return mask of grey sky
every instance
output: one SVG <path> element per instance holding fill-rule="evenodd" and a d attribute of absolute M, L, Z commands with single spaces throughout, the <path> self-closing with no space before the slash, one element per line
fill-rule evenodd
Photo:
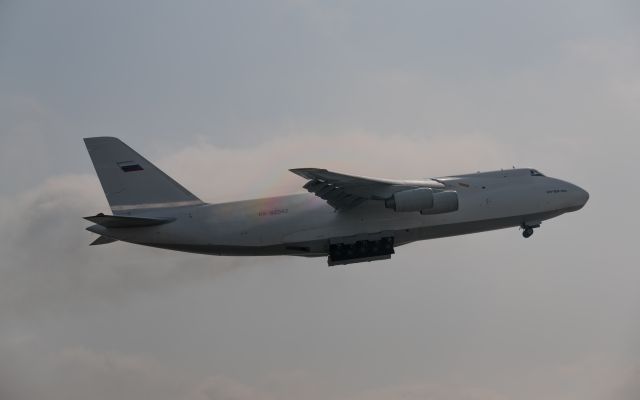
<path fill-rule="evenodd" d="M 640 300 L 636 250 L 640 108 L 640 7 L 630 1 L 465 2 L 284 0 L 280 1 L 97 2 L 61 1 L 0 2 L 0 367 L 0 399 L 312 399 L 636 399 L 640 391 Z M 216 258 L 149 249 L 119 243 L 89 249 L 92 236 L 81 216 L 106 210 L 106 203 L 80 138 L 98 135 L 117 135 L 205 200 L 222 201 L 297 191 L 302 182 L 286 168 L 315 166 L 389 177 L 423 177 L 515 166 L 531 166 L 586 187 L 592 198 L 584 210 L 546 223 L 532 239 L 524 242 L 515 229 L 419 243 L 401 248 L 390 262 L 328 269 L 323 261 L 288 258 Z"/>

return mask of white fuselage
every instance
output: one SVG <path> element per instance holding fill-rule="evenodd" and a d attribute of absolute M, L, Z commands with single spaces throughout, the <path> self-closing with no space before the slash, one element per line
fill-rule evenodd
<path fill-rule="evenodd" d="M 168 224 L 137 228 L 107 228 L 97 225 L 90 227 L 91 231 L 119 240 L 162 248 L 208 254 L 231 255 L 288 255 L 317 256 L 326 255 L 330 244 L 394 237 L 396 246 L 419 240 L 519 226 L 537 226 L 544 220 L 581 208 L 588 199 L 588 193 L 577 186 L 561 180 L 539 175 L 532 175 L 528 168 L 507 170 L 447 177 L 435 179 L 458 193 L 459 207 L 457 211 L 432 215 L 423 215 L 418 212 L 398 212 L 385 207 L 384 201 L 368 201 L 348 211 L 336 211 L 323 200 L 311 194 L 301 194 L 217 204 L 158 209 L 137 212 L 135 216 L 170 216 L 176 219 Z"/>

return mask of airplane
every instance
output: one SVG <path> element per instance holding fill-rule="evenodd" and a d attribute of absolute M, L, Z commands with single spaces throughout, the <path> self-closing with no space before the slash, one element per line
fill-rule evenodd
<path fill-rule="evenodd" d="M 309 192 L 276 197 L 211 204 L 202 201 L 120 140 L 112 137 L 90 137 L 84 141 L 113 215 L 100 214 L 84 218 L 93 223 L 87 230 L 100 235 L 91 245 L 101 245 L 119 241 L 172 250 L 213 255 L 246 256 L 288 255 L 310 257 L 326 257 L 329 266 L 389 259 L 397 247 L 417 241 L 515 227 L 521 228 L 523 237 L 529 238 L 543 221 L 581 209 L 589 199 L 588 192 L 571 183 L 544 175 L 535 169 L 518 168 L 418 180 L 396 180 L 350 175 L 317 168 L 298 168 L 289 170 L 305 180 L 304 189 Z"/>

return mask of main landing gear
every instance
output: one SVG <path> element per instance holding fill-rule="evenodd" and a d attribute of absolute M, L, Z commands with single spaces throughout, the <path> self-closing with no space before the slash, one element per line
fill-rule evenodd
<path fill-rule="evenodd" d="M 330 266 L 372 261 L 385 259 L 389 259 L 394 252 L 394 237 L 384 237 L 377 240 L 362 240 L 347 244 L 343 243 L 331 244 L 329 250 L 328 265 Z"/>
<path fill-rule="evenodd" d="M 522 235 L 524 238 L 528 238 L 532 236 L 534 232 L 534 228 L 536 228 L 540 227 L 540 223 L 536 223 L 532 224 L 523 223 L 521 226 L 522 231 L 523 229 Z"/>

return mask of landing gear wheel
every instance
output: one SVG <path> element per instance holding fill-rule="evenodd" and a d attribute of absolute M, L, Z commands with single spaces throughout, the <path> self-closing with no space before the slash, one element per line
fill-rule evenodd
<path fill-rule="evenodd" d="M 523 235 L 524 238 L 528 238 L 533 235 L 534 231 L 533 228 L 529 227 L 526 227 L 523 231 L 522 235 Z"/>

